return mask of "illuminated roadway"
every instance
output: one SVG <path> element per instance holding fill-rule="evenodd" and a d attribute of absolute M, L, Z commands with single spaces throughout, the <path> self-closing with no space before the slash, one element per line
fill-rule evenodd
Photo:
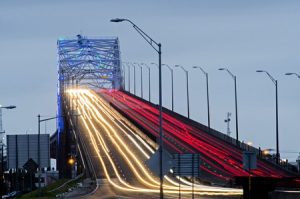
<path fill-rule="evenodd" d="M 249 175 L 243 168 L 242 156 L 243 150 L 227 143 L 224 141 L 209 134 L 186 122 L 180 120 L 170 114 L 164 113 L 163 116 L 163 126 L 165 146 L 171 151 L 179 153 L 183 153 L 187 152 L 192 153 L 200 153 L 202 162 L 201 169 L 209 181 L 217 181 L 229 184 L 236 176 L 247 176 Z M 130 120 L 135 122 L 143 128 L 147 130 L 153 136 L 158 137 L 158 131 L 159 125 L 157 117 L 159 113 L 157 107 L 142 101 L 121 91 L 115 90 L 102 90 L 98 93 L 108 101 L 124 115 Z M 257 164 L 258 168 L 252 171 L 252 176 L 279 178 L 288 177 L 289 175 L 286 171 L 259 159 L 258 159 Z"/>
<path fill-rule="evenodd" d="M 68 90 L 68 94 L 71 98 L 74 106 L 82 117 L 78 117 L 79 125 L 79 135 L 81 140 L 88 150 L 88 153 L 84 155 L 89 157 L 93 165 L 93 169 L 95 173 L 99 187 L 96 193 L 88 198 L 159 198 L 159 178 L 150 171 L 145 163 L 157 149 L 156 144 L 145 136 L 143 133 L 136 128 L 124 117 L 117 112 L 102 98 L 96 93 L 90 90 L 84 89 Z M 223 198 L 228 196 L 232 197 L 242 195 L 242 189 L 226 188 L 222 187 L 206 186 L 196 182 L 194 186 L 195 197 L 208 198 L 219 196 Z M 164 177 L 164 188 L 165 198 L 178 198 L 178 177 L 171 174 Z M 181 179 L 181 193 L 183 197 L 191 198 L 192 184 L 188 179 Z"/>

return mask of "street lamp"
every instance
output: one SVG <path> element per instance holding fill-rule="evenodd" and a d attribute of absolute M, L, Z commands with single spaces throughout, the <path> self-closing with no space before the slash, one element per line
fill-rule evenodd
<path fill-rule="evenodd" d="M 131 66 L 133 67 L 134 71 L 134 95 L 136 95 L 136 66 L 135 68 L 136 64 L 135 66 L 136 63 L 132 63 Z"/>
<path fill-rule="evenodd" d="M 123 90 L 126 90 L 125 85 L 125 68 L 124 64 L 120 62 L 121 72 L 122 86 L 121 86 Z"/>
<path fill-rule="evenodd" d="M 17 107 L 15 105 L 5 106 L 1 106 L 0 104 L 0 133 L 1 135 L 5 133 L 2 128 L 2 109 L 13 109 Z M 2 143 L 2 139 L 4 138 L 1 137 L 0 143 Z"/>
<path fill-rule="evenodd" d="M 189 84 L 188 77 L 188 70 L 186 70 L 183 66 L 179 65 L 175 65 L 175 67 L 179 67 L 185 72 L 186 78 L 186 83 L 187 89 L 186 87 L 187 95 L 187 115 L 189 119 L 190 117 L 189 102 L 189 86 L 188 82 Z"/>
<path fill-rule="evenodd" d="M 262 154 L 266 156 L 269 155 L 270 155 L 271 152 L 275 150 L 273 149 L 264 149 L 263 151 L 262 149 Z"/>
<path fill-rule="evenodd" d="M 152 65 L 156 67 L 157 67 L 157 68 L 159 72 L 159 65 L 157 63 L 151 62 L 153 63 L 149 63 Z"/>
<path fill-rule="evenodd" d="M 166 64 L 163 64 L 161 65 L 165 66 L 170 70 L 171 74 L 171 85 L 172 99 L 172 111 L 174 111 L 174 95 L 173 80 L 173 70 L 170 66 Z"/>
<path fill-rule="evenodd" d="M 139 65 L 140 71 L 141 75 L 140 73 L 141 79 L 141 97 L 143 100 L 143 72 L 141 64 L 137 63 L 138 67 Z"/>
<path fill-rule="evenodd" d="M 17 107 L 15 105 L 11 105 L 9 106 L 0 106 L 0 108 L 5 109 L 13 109 Z"/>
<path fill-rule="evenodd" d="M 208 126 L 209 132 L 210 130 L 210 113 L 209 98 L 209 92 L 208 77 L 208 73 L 204 71 L 202 67 L 198 66 L 193 66 L 193 68 L 198 69 L 196 68 L 200 69 L 205 76 L 206 78 L 206 87 L 207 95 L 206 93 L 207 97 L 207 106 Z"/>
<path fill-rule="evenodd" d="M 162 80 L 161 61 L 161 53 L 162 55 L 161 47 L 161 43 L 158 43 L 155 41 L 142 30 L 135 24 L 131 21 L 127 19 L 123 19 L 117 18 L 116 19 L 112 19 L 109 21 L 114 22 L 121 22 L 126 21 L 130 23 L 133 27 L 147 42 L 158 54 L 159 72 L 159 127 L 160 143 L 159 152 L 160 156 L 159 160 L 160 174 L 160 198 L 163 198 L 163 174 L 162 170 L 163 166 L 163 159 L 162 155 L 163 151 L 163 137 L 162 118 Z"/>
<path fill-rule="evenodd" d="M 44 119 L 41 119 L 40 113 L 37 117 L 38 117 L 38 185 L 39 193 L 40 195 L 41 187 L 41 167 L 40 152 L 40 123 L 43 122 L 50 120 L 52 120 L 58 118 L 59 116 L 52 117 Z"/>
<path fill-rule="evenodd" d="M 296 73 L 285 73 L 285 75 L 291 76 L 289 75 L 294 75 L 300 79 L 300 75 Z"/>
<path fill-rule="evenodd" d="M 124 89 L 126 92 L 126 88 L 125 84 L 126 80 L 125 73 L 125 68 L 126 62 L 122 62 L 123 76 L 123 81 Z"/>
<path fill-rule="evenodd" d="M 238 146 L 239 137 L 238 128 L 238 113 L 237 98 L 237 77 L 230 72 L 227 68 L 220 68 L 217 70 L 226 71 L 227 71 L 231 77 L 232 77 L 234 81 L 235 95 L 235 108 L 236 124 L 236 145 Z"/>
<path fill-rule="evenodd" d="M 149 85 L 148 90 L 149 94 L 148 95 L 149 100 L 147 101 L 151 102 L 151 74 L 150 67 L 146 64 L 145 63 L 141 63 L 141 65 L 145 66 L 148 70 L 148 87 Z"/>
<path fill-rule="evenodd" d="M 257 70 L 256 72 L 262 73 L 266 73 L 271 80 L 274 84 L 275 85 L 276 95 L 275 94 L 276 100 L 276 163 L 279 164 L 280 155 L 279 150 L 279 137 L 278 120 L 278 81 L 270 75 L 267 71 L 261 70 Z"/>
<path fill-rule="evenodd" d="M 130 85 L 131 83 L 131 79 L 130 78 L 131 72 L 130 67 L 131 69 L 131 63 L 127 62 L 122 62 L 124 65 L 125 66 L 129 67 L 128 68 L 128 79 L 127 77 L 128 81 L 128 92 L 131 93 Z M 125 67 L 124 68 L 125 71 Z M 125 75 L 124 76 L 125 78 Z M 124 81 L 125 83 L 125 80 Z"/>
<path fill-rule="evenodd" d="M 4 171 L 4 146 L 3 139 L 4 137 L 2 136 L 5 132 L 2 127 L 2 109 L 13 109 L 17 107 L 15 105 L 5 106 L 1 106 L 0 104 L 0 137 L 1 141 L 0 139 L 1 149 L 1 166 L 0 183 L 1 194 L 0 195 L 2 196 L 4 192 L 4 175 L 3 177 Z"/>
<path fill-rule="evenodd" d="M 131 70 L 130 72 L 130 67 L 129 63 L 125 62 L 127 63 L 125 63 L 128 68 L 128 92 L 130 93 L 131 92 L 130 89 L 130 76 Z"/>
<path fill-rule="evenodd" d="M 1 197 L 4 193 L 4 142 L 3 144 L 1 140 L 1 166 L 0 181 L 0 185 L 1 193 L 0 195 Z"/>
<path fill-rule="evenodd" d="M 41 119 L 40 113 L 37 117 L 38 117 L 38 171 L 39 169 L 38 178 L 38 188 L 40 192 L 41 190 L 41 169 L 40 152 L 40 123 L 55 119 L 59 118 L 60 117 L 65 117 L 63 116 L 57 116 L 44 119 Z M 80 114 L 72 114 L 74 115 L 70 115 L 73 116 L 80 116 Z"/>

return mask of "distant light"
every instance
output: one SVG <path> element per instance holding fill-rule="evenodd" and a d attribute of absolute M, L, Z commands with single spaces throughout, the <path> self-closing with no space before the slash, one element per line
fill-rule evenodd
<path fill-rule="evenodd" d="M 70 158 L 68 161 L 69 164 L 72 165 L 76 162 L 75 161 L 73 158 Z"/>
<path fill-rule="evenodd" d="M 269 155 L 270 153 L 270 151 L 268 150 L 264 150 L 262 151 L 263 155 Z"/>
<path fill-rule="evenodd" d="M 252 146 L 254 144 L 250 141 L 246 143 L 248 144 L 246 145 Z"/>

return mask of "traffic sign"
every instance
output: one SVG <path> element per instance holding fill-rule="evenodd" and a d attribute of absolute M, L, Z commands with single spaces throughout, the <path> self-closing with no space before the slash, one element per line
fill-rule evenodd
<path fill-rule="evenodd" d="M 246 170 L 256 169 L 257 167 L 257 157 L 255 152 L 251 151 L 244 151 L 243 154 L 243 169 Z"/>

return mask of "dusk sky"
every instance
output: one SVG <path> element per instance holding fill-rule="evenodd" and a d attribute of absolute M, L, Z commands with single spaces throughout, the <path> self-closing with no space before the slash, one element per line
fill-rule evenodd
<path fill-rule="evenodd" d="M 61 37 L 74 37 L 79 33 L 88 37 L 115 36 L 119 37 L 122 61 L 145 63 L 157 62 L 158 58 L 155 52 L 132 27 L 129 23 L 109 23 L 110 18 L 129 18 L 158 42 L 162 42 L 162 62 L 171 66 L 180 64 L 190 71 L 190 98 L 191 118 L 207 125 L 205 78 L 201 72 L 191 67 L 196 65 L 204 68 L 209 74 L 211 109 L 211 127 L 226 133 L 226 126 L 224 122 L 227 112 L 232 112 L 231 136 L 235 137 L 234 85 L 231 77 L 223 71 L 218 71 L 219 67 L 226 67 L 237 76 L 238 92 L 239 126 L 240 140 L 246 142 L 251 141 L 257 147 L 275 149 L 275 86 L 266 74 L 256 73 L 258 69 L 267 70 L 279 83 L 279 127 L 281 156 L 294 161 L 300 151 L 299 143 L 300 135 L 300 79 L 294 76 L 285 76 L 286 71 L 300 74 L 300 25 L 300 2 L 295 0 L 281 1 L 265 1 L 257 0 L 249 1 L 229 0 L 225 1 L 213 0 L 192 0 L 188 1 L 172 0 L 155 0 L 151 1 L 129 0 L 121 0 L 61 1 L 57 0 L 47 1 L 20 1 L 0 1 L 0 105 L 17 105 L 17 110 L 3 110 L 3 127 L 7 134 L 26 133 L 37 133 L 37 115 L 51 117 L 56 115 L 57 65 L 57 39 Z M 186 116 L 186 87 L 184 72 L 176 67 L 175 72 L 175 111 Z M 163 72 L 163 103 L 166 108 L 171 108 L 170 72 L 164 67 Z M 157 68 L 152 68 L 152 88 L 153 102 L 157 104 Z M 51 121 L 42 125 L 42 133 L 54 133 L 56 126 L 55 121 Z M 145 69 L 144 93 L 147 92 L 147 74 Z M 139 80 L 137 87 L 139 96 Z"/>

